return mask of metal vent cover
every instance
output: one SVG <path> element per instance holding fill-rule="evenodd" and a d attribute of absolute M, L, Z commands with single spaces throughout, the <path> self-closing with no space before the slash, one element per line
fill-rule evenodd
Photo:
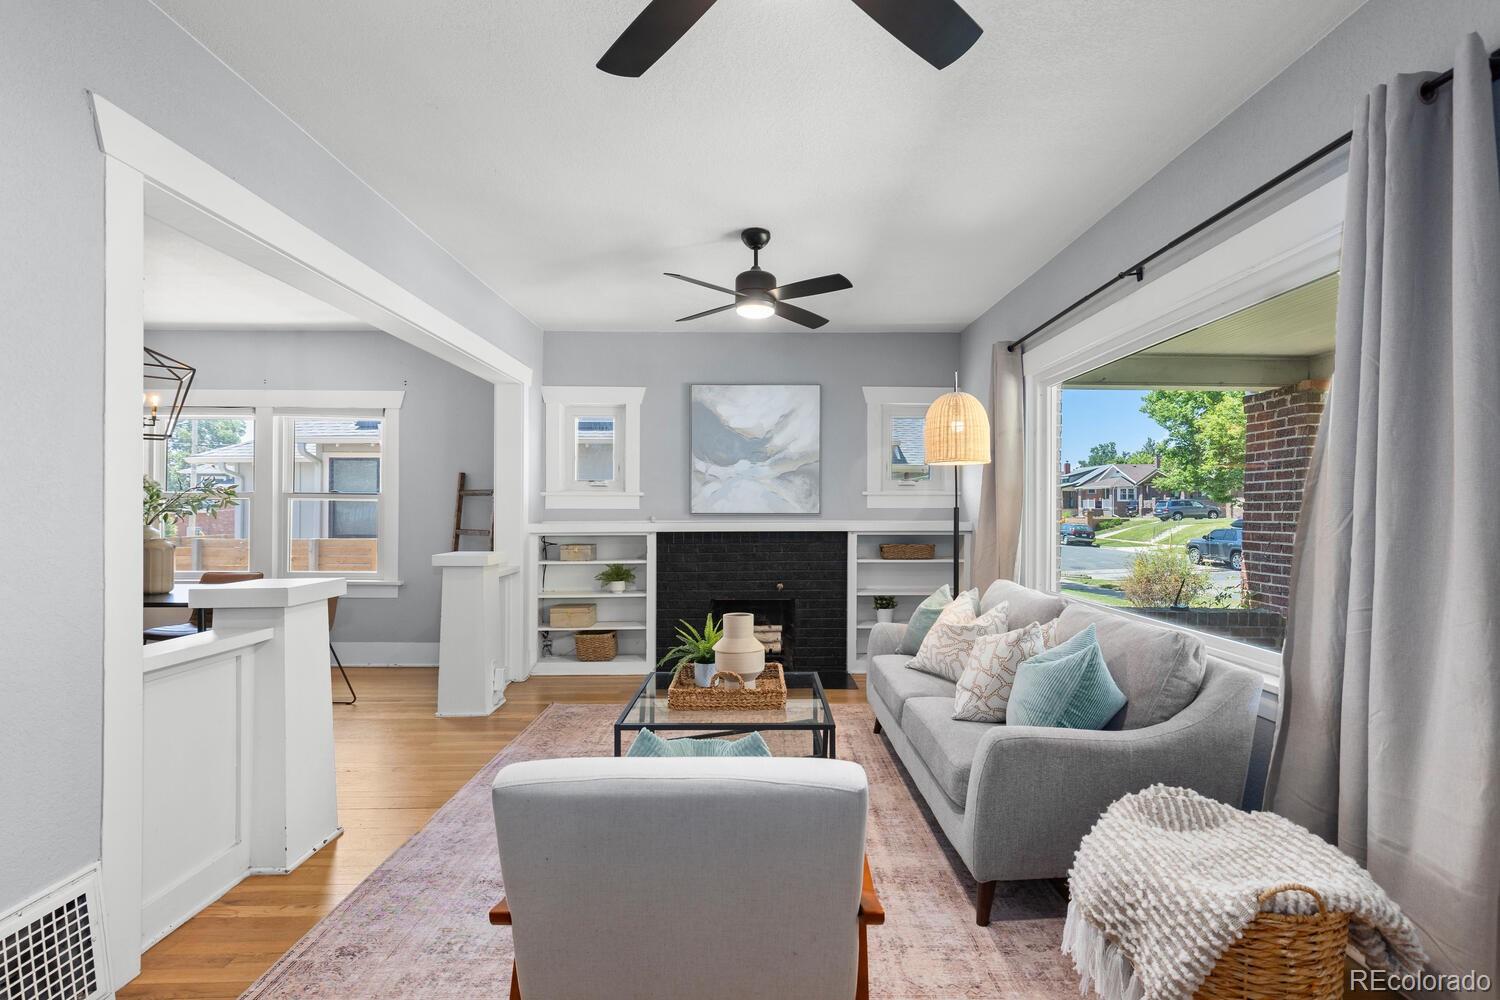
<path fill-rule="evenodd" d="M 0 927 L 0 1000 L 87 1000 L 102 995 L 103 962 L 96 958 L 95 916 L 88 885 L 75 881 L 48 899 L 26 909 Z"/>

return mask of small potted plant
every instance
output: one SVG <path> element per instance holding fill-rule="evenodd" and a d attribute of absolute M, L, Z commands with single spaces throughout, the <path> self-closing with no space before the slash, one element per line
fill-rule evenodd
<path fill-rule="evenodd" d="M 873 603 L 876 613 L 877 621 L 881 623 L 889 623 L 893 621 L 894 610 L 897 603 L 895 596 L 881 595 L 873 597 Z"/>
<path fill-rule="evenodd" d="M 234 485 L 209 484 L 170 494 L 148 476 L 143 478 L 144 594 L 168 593 L 173 588 L 175 573 L 173 550 L 176 545 L 166 536 L 166 531 L 182 519 L 195 514 L 215 514 L 238 505 L 239 499 Z"/>
<path fill-rule="evenodd" d="M 721 624 L 715 623 L 710 613 L 701 631 L 685 621 L 680 621 L 676 636 L 679 644 L 667 652 L 661 659 L 658 665 L 675 671 L 682 663 L 693 663 L 695 684 L 700 687 L 708 687 L 715 672 L 715 645 L 723 636 Z"/>
<path fill-rule="evenodd" d="M 631 567 L 617 563 L 607 564 L 594 578 L 603 585 L 608 592 L 619 593 L 626 591 L 628 585 L 634 583 L 636 576 L 635 572 Z"/>

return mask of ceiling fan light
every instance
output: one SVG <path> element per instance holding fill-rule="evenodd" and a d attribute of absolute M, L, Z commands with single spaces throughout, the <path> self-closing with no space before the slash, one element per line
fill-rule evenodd
<path fill-rule="evenodd" d="M 738 315 L 744 318 L 754 320 L 760 320 L 768 318 L 775 314 L 775 308 L 768 296 L 745 296 L 738 302 L 735 308 Z"/>

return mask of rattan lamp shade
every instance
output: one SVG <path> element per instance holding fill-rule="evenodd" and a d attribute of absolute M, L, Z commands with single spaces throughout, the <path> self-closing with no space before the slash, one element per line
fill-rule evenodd
<path fill-rule="evenodd" d="M 991 462 L 991 433 L 989 419 L 980 401 L 967 392 L 956 391 L 945 394 L 932 403 L 926 413 L 924 433 L 925 463 L 931 465 L 982 465 Z"/>

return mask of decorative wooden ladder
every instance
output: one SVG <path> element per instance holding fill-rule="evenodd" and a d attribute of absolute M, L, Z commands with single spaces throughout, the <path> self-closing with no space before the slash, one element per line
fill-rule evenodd
<path fill-rule="evenodd" d="M 493 508 L 493 489 L 467 489 L 466 473 L 460 471 L 457 480 L 454 527 L 452 542 L 452 551 L 459 551 L 461 536 L 484 536 L 489 543 L 488 548 L 493 548 L 494 517 Z M 489 528 L 471 528 L 463 526 L 464 502 L 469 497 L 491 497 L 491 513 Z"/>

